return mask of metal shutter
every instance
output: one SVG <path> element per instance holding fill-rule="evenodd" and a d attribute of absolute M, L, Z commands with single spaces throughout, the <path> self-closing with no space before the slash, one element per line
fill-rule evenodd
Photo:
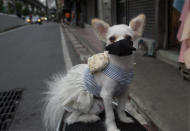
<path fill-rule="evenodd" d="M 126 7 L 125 0 L 117 0 L 117 6 L 116 4 L 117 10 L 117 24 L 121 24 L 126 23 L 126 14 L 127 16 Z"/>
<path fill-rule="evenodd" d="M 129 20 L 130 20 L 136 16 L 141 13 L 144 13 L 146 16 L 146 24 L 144 33 L 144 37 L 155 39 L 156 37 L 156 0 L 127 0 L 127 21 L 129 24 Z"/>

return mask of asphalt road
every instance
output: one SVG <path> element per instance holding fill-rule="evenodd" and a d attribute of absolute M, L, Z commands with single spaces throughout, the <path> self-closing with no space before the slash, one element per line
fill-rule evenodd
<path fill-rule="evenodd" d="M 44 96 L 42 93 L 46 90 L 46 86 L 44 81 L 49 80 L 51 75 L 58 72 L 64 72 L 65 68 L 63 52 L 61 41 L 60 30 L 60 25 L 53 23 L 47 23 L 49 24 L 37 25 L 30 25 L 26 26 L 4 33 L 0 33 L 0 91 L 4 90 L 4 91 L 16 88 L 20 88 L 24 89 L 23 95 L 19 106 L 17 110 L 15 118 L 10 128 L 11 130 L 16 131 L 43 131 L 43 128 L 41 120 L 41 115 L 43 104 L 43 100 Z"/>

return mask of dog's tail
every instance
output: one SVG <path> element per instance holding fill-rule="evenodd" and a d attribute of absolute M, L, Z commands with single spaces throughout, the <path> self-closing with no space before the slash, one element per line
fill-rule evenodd
<path fill-rule="evenodd" d="M 61 87 L 64 88 L 62 87 L 64 80 L 64 75 L 62 74 L 60 74 L 53 77 L 53 81 L 50 81 L 46 82 L 49 88 L 49 91 L 45 93 L 47 97 L 45 99 L 46 103 L 44 107 L 43 118 L 44 125 L 46 129 L 46 130 L 55 131 L 65 112 L 65 110 L 62 102 L 60 98 L 61 96 Z"/>

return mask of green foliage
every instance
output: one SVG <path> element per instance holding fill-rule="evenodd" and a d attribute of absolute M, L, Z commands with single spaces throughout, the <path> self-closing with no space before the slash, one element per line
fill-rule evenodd
<path fill-rule="evenodd" d="M 25 9 L 24 7 L 23 14 L 24 16 L 28 16 L 30 13 L 29 9 L 26 7 Z"/>
<path fill-rule="evenodd" d="M 8 3 L 8 12 L 9 14 L 13 14 L 15 10 L 14 9 L 13 5 L 10 3 Z"/>
<path fill-rule="evenodd" d="M 15 4 L 16 12 L 22 14 L 22 6 L 23 6 L 21 2 L 16 2 Z"/>

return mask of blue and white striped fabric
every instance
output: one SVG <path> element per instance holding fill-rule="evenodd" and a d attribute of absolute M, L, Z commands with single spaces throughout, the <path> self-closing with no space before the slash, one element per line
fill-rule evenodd
<path fill-rule="evenodd" d="M 111 64 L 110 65 L 109 63 L 103 71 L 104 74 L 110 78 L 118 82 L 119 82 L 120 86 L 120 88 L 117 88 L 116 92 L 115 93 L 116 96 L 121 94 L 124 88 L 126 88 L 130 85 L 128 84 L 131 84 L 133 77 L 133 71 L 131 70 L 128 72 L 124 71 L 119 67 L 115 66 Z"/>
<path fill-rule="evenodd" d="M 119 82 L 120 86 L 120 88 L 117 88 L 115 95 L 115 96 L 120 95 L 124 88 L 127 88 L 128 86 L 131 82 L 133 78 L 133 72 L 132 70 L 128 72 L 123 71 L 122 69 L 118 67 L 111 64 L 108 64 L 103 71 L 104 74 L 110 78 L 118 82 Z M 91 73 L 88 68 L 85 71 L 84 79 L 85 87 L 89 92 L 98 97 L 100 97 L 100 94 L 101 88 L 99 87 L 98 86 L 94 79 L 93 75 Z"/>
<path fill-rule="evenodd" d="M 85 71 L 84 78 L 85 87 L 89 92 L 98 97 L 100 97 L 100 93 L 101 89 L 100 86 L 99 88 L 94 78 L 89 69 L 88 67 Z"/>

